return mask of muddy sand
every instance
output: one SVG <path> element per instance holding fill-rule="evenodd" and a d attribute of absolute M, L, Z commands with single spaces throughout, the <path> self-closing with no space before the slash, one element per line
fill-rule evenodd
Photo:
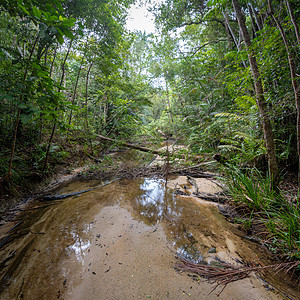
<path fill-rule="evenodd" d="M 196 279 L 174 269 L 176 252 L 190 260 L 211 263 L 219 259 L 237 265 L 243 260 L 267 259 L 259 246 L 239 236 L 236 227 L 226 221 L 219 213 L 215 204 L 190 197 L 177 196 L 170 190 L 165 188 L 163 179 L 147 179 L 121 180 L 84 194 L 59 201 L 43 202 L 26 206 L 25 211 L 19 214 L 18 219 L 19 225 L 9 233 L 13 239 L 1 247 L 0 258 L 2 264 L 0 292 L 0 299 L 282 299 L 279 292 L 253 274 L 248 278 L 228 284 L 219 296 L 222 288 L 201 279 Z M 82 183 L 74 182 L 63 188 L 60 194 L 83 190 L 101 184 L 97 182 Z M 210 180 L 202 179 L 198 187 L 215 193 L 219 188 Z M 176 184 L 190 188 L 183 176 L 167 183 L 173 189 Z M 283 284 L 277 284 L 278 289 L 296 298 L 300 295 Z"/>

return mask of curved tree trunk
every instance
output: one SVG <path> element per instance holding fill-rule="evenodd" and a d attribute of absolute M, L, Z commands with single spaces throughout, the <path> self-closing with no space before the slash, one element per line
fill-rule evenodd
<path fill-rule="evenodd" d="M 256 95 L 256 100 L 259 111 L 261 118 L 263 127 L 264 139 L 265 139 L 268 158 L 268 162 L 269 172 L 272 179 L 273 183 L 277 176 L 278 172 L 278 167 L 276 158 L 275 147 L 272 128 L 264 95 L 264 92 L 262 84 L 261 77 L 256 58 L 251 46 L 252 46 L 249 33 L 246 27 L 245 20 L 240 7 L 238 0 L 232 0 L 233 5 L 241 32 L 242 32 L 243 39 L 247 49 L 248 53 L 248 57 L 252 73 L 254 80 Z"/>

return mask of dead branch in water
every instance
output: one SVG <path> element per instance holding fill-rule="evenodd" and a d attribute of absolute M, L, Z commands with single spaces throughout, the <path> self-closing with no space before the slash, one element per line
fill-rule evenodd
<path fill-rule="evenodd" d="M 180 257 L 177 257 L 178 260 L 175 266 L 175 269 L 188 272 L 194 273 L 208 280 L 209 282 L 217 284 L 211 292 L 217 288 L 218 286 L 223 285 L 221 292 L 219 294 L 223 291 L 227 284 L 238 280 L 243 279 L 249 276 L 251 272 L 260 272 L 267 269 L 272 269 L 277 272 L 283 271 L 287 272 L 295 268 L 300 265 L 300 261 L 295 262 L 291 262 L 276 264 L 265 266 L 242 266 L 240 267 L 229 264 L 218 262 L 218 266 L 212 266 L 201 264 L 197 264 L 189 261 Z"/>
<path fill-rule="evenodd" d="M 84 190 L 72 193 L 65 194 L 59 195 L 53 195 L 55 196 L 49 195 L 44 195 L 42 199 L 42 201 L 48 201 L 59 200 L 67 198 L 72 196 L 76 196 L 93 190 L 101 188 L 114 182 L 120 180 L 120 178 L 115 178 L 114 180 L 110 181 L 98 186 Z"/>

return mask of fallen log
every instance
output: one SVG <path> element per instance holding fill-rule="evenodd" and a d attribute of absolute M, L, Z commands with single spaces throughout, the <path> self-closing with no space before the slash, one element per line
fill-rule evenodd
<path fill-rule="evenodd" d="M 154 150 L 146 147 L 138 146 L 122 141 L 120 141 L 113 139 L 97 134 L 96 136 L 100 138 L 101 139 L 115 143 L 116 143 L 125 147 L 137 150 L 144 152 L 152 153 L 161 156 L 167 156 L 167 152 L 168 152 L 170 156 L 175 156 L 181 159 L 184 159 L 189 158 L 199 160 L 204 159 L 201 157 L 196 155 L 186 154 L 178 154 L 166 151 L 164 151 Z"/>
<path fill-rule="evenodd" d="M 101 139 L 115 143 L 117 143 L 123 146 L 133 149 L 138 150 L 144 152 L 148 152 L 159 155 L 163 155 L 165 154 L 161 151 L 150 149 L 150 148 L 133 145 L 123 141 L 120 141 L 113 139 L 97 134 L 96 136 L 100 138 Z"/>

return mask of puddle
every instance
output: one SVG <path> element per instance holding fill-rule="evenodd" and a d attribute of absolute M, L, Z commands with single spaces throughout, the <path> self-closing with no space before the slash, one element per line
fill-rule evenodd
<path fill-rule="evenodd" d="M 212 287 L 207 283 L 202 283 L 202 288 L 196 283 L 192 283 L 191 279 L 177 274 L 173 268 L 175 252 L 194 262 L 203 262 L 209 264 L 217 260 L 238 264 L 241 260 L 254 261 L 258 259 L 268 262 L 268 257 L 258 245 L 246 240 L 239 236 L 236 228 L 225 220 L 218 212 L 216 206 L 208 203 L 200 203 L 192 198 L 176 196 L 174 191 L 166 187 L 164 180 L 155 178 L 141 178 L 134 180 L 120 180 L 95 190 L 59 201 L 39 203 L 42 208 L 37 209 L 36 205 L 29 204 L 24 212 L 17 217 L 20 223 L 10 234 L 9 241 L 0 248 L 1 273 L 0 293 L 2 299 L 92 299 L 101 296 L 107 299 L 143 299 L 155 293 L 157 299 L 165 298 L 178 299 L 186 289 L 194 288 L 191 298 L 198 299 L 204 293 L 208 294 Z M 266 290 L 253 276 L 251 283 L 235 284 L 223 294 L 232 299 L 247 299 L 249 291 L 257 293 L 257 299 L 276 299 L 275 294 Z M 98 182 L 73 182 L 61 189 L 61 193 L 84 190 L 102 184 Z M 299 295 L 299 291 L 291 291 L 284 285 L 279 288 L 292 295 Z M 208 299 L 216 297 L 211 294 Z"/>

